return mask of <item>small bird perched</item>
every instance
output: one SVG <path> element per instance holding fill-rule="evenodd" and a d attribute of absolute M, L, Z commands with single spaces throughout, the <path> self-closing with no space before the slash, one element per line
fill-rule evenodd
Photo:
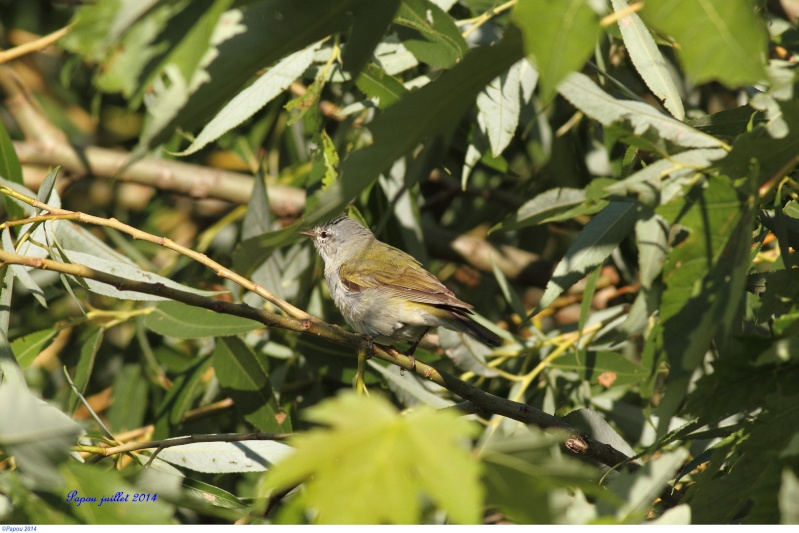
<path fill-rule="evenodd" d="M 325 264 L 324 275 L 334 302 L 352 328 L 372 341 L 387 343 L 395 341 L 413 343 L 410 354 L 430 327 L 440 326 L 469 334 L 486 345 L 501 346 L 501 338 L 470 318 L 472 306 L 460 300 L 410 255 L 377 239 L 371 231 L 347 216 L 341 216 L 327 223 L 301 233 L 311 238 Z"/>

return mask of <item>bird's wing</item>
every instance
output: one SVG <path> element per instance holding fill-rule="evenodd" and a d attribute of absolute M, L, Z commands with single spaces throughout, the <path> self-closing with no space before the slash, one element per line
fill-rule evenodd
<path fill-rule="evenodd" d="M 349 261 L 340 268 L 339 273 L 340 278 L 345 287 L 352 292 L 360 292 L 366 289 L 385 291 L 397 296 L 411 301 L 455 308 L 463 312 L 474 307 L 460 300 L 434 276 L 428 272 L 411 256 L 402 251 L 384 243 L 378 242 L 379 249 L 367 259 Z"/>

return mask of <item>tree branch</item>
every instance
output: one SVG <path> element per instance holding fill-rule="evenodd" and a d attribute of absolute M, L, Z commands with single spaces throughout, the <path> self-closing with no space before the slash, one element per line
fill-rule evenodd
<path fill-rule="evenodd" d="M 130 280 L 74 263 L 68 264 L 46 259 L 31 257 L 0 251 L 0 263 L 17 264 L 45 270 L 50 270 L 106 283 L 122 291 L 135 291 L 164 297 L 217 312 L 256 320 L 269 327 L 278 327 L 302 333 L 311 334 L 348 347 L 354 350 L 365 349 L 365 339 L 360 335 L 349 333 L 309 315 L 304 319 L 280 315 L 246 305 L 218 300 L 183 291 L 157 283 Z M 376 357 L 436 383 L 471 402 L 480 413 L 496 414 L 546 429 L 555 428 L 566 432 L 568 436 L 565 440 L 569 451 L 589 457 L 611 467 L 626 463 L 628 468 L 638 468 L 638 464 L 630 462 L 627 456 L 607 444 L 596 441 L 557 417 L 525 404 L 498 397 L 476 388 L 452 375 L 393 350 L 374 344 L 374 353 Z"/>

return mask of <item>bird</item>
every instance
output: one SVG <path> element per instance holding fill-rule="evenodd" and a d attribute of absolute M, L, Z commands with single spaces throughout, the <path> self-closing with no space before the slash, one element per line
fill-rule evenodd
<path fill-rule="evenodd" d="M 370 230 L 345 214 L 300 233 L 311 238 L 324 263 L 324 275 L 331 297 L 347 322 L 353 329 L 367 338 L 371 346 L 374 341 L 384 344 L 408 342 L 413 344 L 406 354 L 411 355 L 423 337 L 431 327 L 442 327 L 468 334 L 484 344 L 496 347 L 502 344 L 501 338 L 471 318 L 473 306 L 460 300 L 433 275 L 409 254 L 377 239 Z"/>

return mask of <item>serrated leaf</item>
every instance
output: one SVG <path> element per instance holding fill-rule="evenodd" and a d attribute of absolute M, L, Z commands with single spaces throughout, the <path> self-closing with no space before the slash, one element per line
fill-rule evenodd
<path fill-rule="evenodd" d="M 425 0 L 403 0 L 394 22 L 409 30 L 400 29 L 399 34 L 405 47 L 409 50 L 421 61 L 435 67 L 449 68 L 459 62 L 468 52 L 468 46 L 454 22 L 453 18 L 434 4 Z"/>
<path fill-rule="evenodd" d="M 638 213 L 639 205 L 633 202 L 612 202 L 588 223 L 568 250 L 564 258 L 558 263 L 535 312 L 536 313 L 550 305 L 557 297 L 586 275 L 589 271 L 603 263 L 623 239 L 627 237 L 633 228 Z"/>
<path fill-rule="evenodd" d="M 556 87 L 570 72 L 581 69 L 593 50 L 601 31 L 598 18 L 587 2 L 583 0 L 528 0 L 517 4 L 512 13 L 513 20 L 523 32 L 525 52 L 532 59 L 538 70 L 540 77 L 539 83 L 541 99 L 545 103 L 549 102 L 554 95 Z"/>
<path fill-rule="evenodd" d="M 420 493 L 424 494 L 454 522 L 473 523 L 478 521 L 482 511 L 479 477 L 479 466 L 462 442 L 473 433 L 474 426 L 450 412 L 438 412 L 423 406 L 401 417 L 392 405 L 383 398 L 357 396 L 350 393 L 319 404 L 308 411 L 309 420 L 330 427 L 323 429 L 314 429 L 293 439 L 297 451 L 269 472 L 266 479 L 267 487 L 275 489 L 285 488 L 307 479 L 305 492 L 299 496 L 301 503 L 318 511 L 316 520 L 321 523 L 375 524 L 380 523 L 408 524 L 417 522 L 422 511 Z M 354 498 L 359 502 L 358 506 L 347 505 Z"/>
<path fill-rule="evenodd" d="M 507 72 L 491 81 L 477 97 L 478 114 L 477 119 L 480 126 L 486 133 L 490 142 L 493 156 L 498 157 L 508 145 L 513 138 L 518 125 L 520 110 L 520 68 L 528 62 L 524 59 L 512 66 Z"/>
<path fill-rule="evenodd" d="M 288 429 L 278 422 L 279 409 L 264 361 L 237 337 L 218 338 L 212 357 L 217 377 L 223 389 L 234 401 L 236 410 L 249 422 L 261 431 L 279 432 Z"/>
<path fill-rule="evenodd" d="M 11 342 L 11 348 L 20 366 L 24 371 L 34 360 L 52 341 L 59 331 L 53 329 L 44 329 L 18 338 Z"/>
<path fill-rule="evenodd" d="M 755 12 L 754 3 L 747 0 L 648 0 L 639 15 L 652 27 L 674 38 L 679 46 L 678 54 L 689 78 L 696 84 L 714 80 L 720 81 L 732 89 L 744 84 L 757 82 L 765 78 L 764 64 L 767 54 L 767 32 L 759 14 Z"/>
<path fill-rule="evenodd" d="M 666 62 L 649 30 L 636 13 L 631 13 L 619 19 L 618 23 L 621 34 L 633 64 L 647 86 L 663 103 L 664 107 L 678 120 L 684 120 L 685 113 L 679 91 L 670 73 Z M 629 8 L 626 0 L 612 0 L 613 9 L 617 12 Z"/>
<path fill-rule="evenodd" d="M 193 443 L 166 448 L 159 453 L 158 457 L 174 465 L 189 469 L 197 472 L 218 473 L 262 472 L 268 470 L 270 466 L 285 460 L 293 455 L 294 449 L 290 446 L 274 441 L 256 441 Z"/>
<path fill-rule="evenodd" d="M 252 116 L 285 90 L 292 83 L 311 65 L 315 51 L 322 45 L 320 41 L 286 57 L 269 69 L 254 82 L 228 102 L 204 128 L 188 148 L 174 155 L 185 156 L 196 152 L 217 139 Z"/>
<path fill-rule="evenodd" d="M 221 314 L 202 308 L 188 305 L 174 301 L 167 301 L 157 305 L 154 309 L 145 319 L 144 324 L 148 329 L 165 336 L 179 338 L 203 338 L 234 335 L 264 327 L 261 323 L 253 320 L 225 314 Z"/>
<path fill-rule="evenodd" d="M 718 148 L 725 147 L 723 142 L 670 117 L 660 112 L 652 106 L 637 101 L 616 99 L 604 91 L 588 77 L 580 73 L 572 73 L 558 85 L 558 92 L 587 115 L 606 126 L 621 124 L 628 127 L 635 136 L 642 136 L 652 130 L 660 138 L 683 147 L 706 148 Z"/>

